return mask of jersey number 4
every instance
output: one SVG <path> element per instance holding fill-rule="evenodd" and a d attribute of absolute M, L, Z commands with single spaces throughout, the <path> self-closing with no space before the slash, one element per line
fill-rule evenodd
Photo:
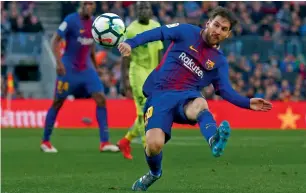
<path fill-rule="evenodd" d="M 59 94 L 60 92 L 60 94 L 64 92 L 68 91 L 69 87 L 69 83 L 68 82 L 58 81 L 57 84 L 57 90 Z"/>

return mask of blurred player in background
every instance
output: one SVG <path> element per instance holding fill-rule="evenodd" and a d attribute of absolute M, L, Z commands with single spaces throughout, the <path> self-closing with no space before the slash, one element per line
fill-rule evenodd
<path fill-rule="evenodd" d="M 57 66 L 56 65 L 57 77 L 55 96 L 52 105 L 48 111 L 46 118 L 44 132 L 41 147 L 42 151 L 47 152 L 57 152 L 57 150 L 50 142 L 50 137 L 52 133 L 57 115 L 67 96 L 79 91 L 82 90 L 86 93 L 90 94 L 97 104 L 96 111 L 96 116 L 99 127 L 100 137 L 100 152 L 105 151 L 118 152 L 119 148 L 109 142 L 109 134 L 107 120 L 106 103 L 102 84 L 96 71 L 95 50 L 95 46 L 91 31 L 91 27 L 94 20 L 93 15 L 96 6 L 95 2 L 89 1 L 81 2 L 79 11 L 71 14 L 66 17 L 59 27 L 53 38 L 52 45 L 53 51 L 56 58 Z M 59 46 L 63 39 L 67 40 L 64 55 L 61 57 Z M 73 113 L 70 117 L 67 118 L 73 119 Z"/>
<path fill-rule="evenodd" d="M 211 149 L 213 156 L 218 157 L 222 155 L 231 131 L 229 123 L 225 120 L 218 127 L 208 107 L 207 102 L 200 92 L 203 87 L 213 84 L 217 92 L 222 98 L 239 107 L 259 111 L 268 111 L 272 109 L 272 104 L 260 98 L 247 98 L 240 95 L 232 88 L 229 78 L 229 67 L 226 58 L 219 48 L 219 43 L 229 37 L 232 29 L 238 21 L 229 10 L 218 6 L 212 13 L 205 29 L 200 28 L 189 24 L 172 24 L 164 26 L 139 34 L 134 38 L 126 40 L 126 42 L 119 44 L 118 48 L 122 55 L 126 56 L 130 54 L 132 49 L 149 42 L 160 40 L 171 40 L 172 42 L 159 66 L 149 75 L 144 84 L 143 91 L 147 99 L 145 107 L 146 141 L 145 155 L 150 171 L 133 184 L 132 189 L 136 191 L 145 191 L 157 180 L 162 176 L 162 149 L 164 145 L 171 137 L 171 128 L 173 123 L 194 124 L 198 123 L 202 134 L 207 141 Z"/>
<path fill-rule="evenodd" d="M 124 138 L 121 139 L 117 144 L 126 159 L 132 159 L 130 143 L 135 137 L 141 136 L 143 144 L 145 144 L 145 136 L 144 127 L 145 129 L 143 114 L 143 109 L 147 98 L 143 95 L 142 88 L 145 81 L 148 76 L 152 71 L 156 67 L 160 61 L 162 54 L 163 45 L 161 41 L 154 42 L 148 43 L 133 49 L 131 56 L 123 56 L 122 73 L 122 84 L 121 82 L 122 91 L 124 94 L 128 91 L 129 87 L 128 81 L 129 79 L 137 112 L 137 117 L 132 128 L 128 131 Z M 126 34 L 126 38 L 132 38 L 137 35 L 145 31 L 160 27 L 159 23 L 151 19 L 152 15 L 152 11 L 150 2 L 143 1 L 136 4 L 137 20 L 133 22 L 128 26 Z M 129 78 L 127 75 L 129 69 Z"/>

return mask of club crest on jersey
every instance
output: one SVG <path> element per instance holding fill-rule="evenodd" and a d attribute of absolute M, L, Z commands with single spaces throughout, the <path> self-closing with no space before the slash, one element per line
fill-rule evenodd
<path fill-rule="evenodd" d="M 205 64 L 206 69 L 208 70 L 212 70 L 214 68 L 215 64 L 214 62 L 208 59 Z"/>

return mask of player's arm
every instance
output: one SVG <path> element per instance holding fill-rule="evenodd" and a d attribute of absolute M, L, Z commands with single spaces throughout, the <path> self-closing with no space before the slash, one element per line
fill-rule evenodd
<path fill-rule="evenodd" d="M 120 91 L 123 96 L 125 96 L 129 88 L 129 78 L 128 73 L 130 65 L 131 57 L 132 56 L 123 56 L 122 60 L 121 71 L 121 78 Z"/>
<path fill-rule="evenodd" d="M 222 98 L 235 105 L 239 107 L 247 109 L 251 109 L 255 111 L 264 111 L 264 112 L 268 111 L 272 109 L 272 104 L 269 102 L 263 99 L 259 98 L 252 98 L 250 99 L 239 94 L 232 88 L 229 78 L 229 70 L 227 62 L 224 65 L 218 69 L 218 79 L 213 84 L 217 92 L 216 93 L 220 95 Z"/>
<path fill-rule="evenodd" d="M 63 64 L 61 60 L 60 46 L 61 40 L 62 42 L 65 38 L 68 32 L 69 27 L 68 25 L 69 21 L 69 17 L 66 17 L 65 19 L 60 25 L 57 31 L 53 36 L 52 40 L 51 41 L 52 50 L 54 55 L 56 59 L 56 63 L 57 65 L 56 70 L 57 68 L 57 73 L 60 75 L 64 75 L 65 73 L 65 69 Z"/>
<path fill-rule="evenodd" d="M 90 57 L 96 69 L 98 69 L 98 63 L 97 65 L 95 54 L 96 56 L 96 47 L 94 43 L 91 48 Z"/>
<path fill-rule="evenodd" d="M 161 48 L 158 53 L 158 58 L 159 64 L 161 62 L 163 55 L 163 50 Z"/>
<path fill-rule="evenodd" d="M 226 63 L 222 65 L 222 66 L 218 68 L 218 77 L 213 83 L 213 85 L 216 91 L 216 94 L 220 95 L 222 98 L 231 103 L 239 107 L 247 109 L 250 109 L 250 99 L 239 94 L 232 88 L 229 78 L 229 71 L 228 64 Z"/>
<path fill-rule="evenodd" d="M 182 39 L 183 39 L 183 35 L 184 31 L 188 31 L 190 29 L 191 25 L 187 24 L 180 24 L 176 23 L 176 24 L 167 25 L 160 27 L 155 28 L 151 30 L 149 30 L 137 35 L 133 38 L 129 39 L 122 43 L 118 44 L 118 49 L 123 56 L 128 56 L 132 53 L 131 52 L 132 49 L 149 42 L 152 42 L 160 40 L 162 41 L 165 40 L 178 41 Z"/>
<path fill-rule="evenodd" d="M 162 41 L 167 40 L 177 41 L 177 40 L 181 39 L 182 35 L 182 30 L 187 30 L 185 29 L 189 26 L 186 24 L 180 24 L 176 23 L 178 24 L 165 25 L 160 27 L 155 28 L 151 30 L 146 31 L 137 35 L 133 38 L 126 40 L 125 42 L 130 45 L 132 49 L 144 44 L 149 43 L 147 42 L 152 42 L 160 40 Z"/>
<path fill-rule="evenodd" d="M 62 40 L 63 40 L 61 36 L 60 36 L 56 33 L 55 33 L 52 38 L 51 41 L 51 45 L 53 53 L 55 57 L 56 61 L 57 64 L 61 63 L 61 59 L 60 44 Z"/>

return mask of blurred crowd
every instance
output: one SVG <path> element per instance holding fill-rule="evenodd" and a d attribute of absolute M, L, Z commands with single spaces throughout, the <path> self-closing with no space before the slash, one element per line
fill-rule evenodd
<path fill-rule="evenodd" d="M 235 12 L 238 17 L 240 22 L 233 32 L 233 37 L 238 37 L 250 35 L 255 36 L 260 36 L 267 40 L 277 40 L 286 36 L 295 36 L 306 37 L 306 2 L 193 2 L 152 2 L 152 6 L 154 15 L 154 19 L 158 20 L 161 24 L 167 24 L 177 22 L 184 22 L 192 23 L 196 25 L 203 25 L 207 21 L 209 11 L 219 5 L 224 6 Z M 271 100 L 280 100 L 284 101 L 293 100 L 295 101 L 306 100 L 306 68 L 305 57 L 306 53 L 299 55 L 286 54 L 282 58 L 272 54 L 267 61 L 263 61 L 258 53 L 255 53 L 250 57 L 241 56 L 231 52 L 226 56 L 231 67 L 230 76 L 234 89 L 243 94 L 249 97 L 262 97 Z M 101 73 L 101 78 L 105 85 L 107 94 L 112 98 L 120 97 L 119 93 L 120 67 L 120 60 L 111 65 L 109 61 L 104 61 Z M 135 5 L 130 2 L 102 2 L 97 5 L 98 13 L 111 12 L 115 13 L 122 17 L 127 25 L 131 22 L 136 19 L 135 10 Z M 208 99 L 220 99 L 214 94 L 213 86 L 207 88 L 203 91 Z"/>
<path fill-rule="evenodd" d="M 264 98 L 268 100 L 297 101 L 306 100 L 306 68 L 305 63 L 302 63 L 299 59 L 292 55 L 288 55 L 282 60 L 278 60 L 276 56 L 271 56 L 268 62 L 259 62 L 259 54 L 254 53 L 250 59 L 243 57 L 238 57 L 232 53 L 227 57 L 230 67 L 231 65 L 230 74 L 230 78 L 234 89 L 240 93 L 250 98 L 253 97 L 257 97 Z M 209 99 L 219 99 L 219 97 L 213 94 L 213 88 L 212 86 L 205 89 L 205 96 Z"/>
<path fill-rule="evenodd" d="M 238 16 L 240 23 L 234 30 L 234 36 L 253 35 L 272 37 L 288 35 L 291 36 L 306 36 L 306 2 L 274 2 L 270 1 L 266 2 L 255 1 L 251 2 L 216 2 L 218 1 L 209 2 L 205 1 L 201 2 L 194 1 L 182 2 L 160 2 L 156 1 L 151 3 L 154 15 L 154 19 L 158 20 L 163 25 L 177 22 L 184 23 L 191 23 L 197 25 L 201 25 L 205 24 L 209 17 L 208 14 L 213 8 L 219 5 L 226 7 L 233 11 Z M 136 19 L 135 6 L 135 2 L 108 2 L 97 2 L 97 13 L 101 13 L 110 12 L 115 13 L 125 20 L 126 26 Z M 63 2 L 63 6 L 62 19 L 68 14 L 75 11 L 78 6 L 78 2 Z"/>
<path fill-rule="evenodd" d="M 190 23 L 201 26 L 205 24 L 209 17 L 208 13 L 215 7 L 219 5 L 226 7 L 233 11 L 239 19 L 239 24 L 233 29 L 232 38 L 239 38 L 249 36 L 262 38 L 263 40 L 278 41 L 289 37 L 306 38 L 306 2 L 275 2 L 271 1 L 261 2 L 257 1 L 253 2 L 197 2 L 190 1 L 186 2 L 151 2 L 155 20 L 159 21 L 162 25 L 176 22 L 185 23 Z M 305 53 L 287 53 L 282 55 L 274 54 L 269 55 L 267 60 L 259 53 L 255 52 L 248 56 L 235 53 L 236 52 L 227 52 L 228 61 L 231 67 L 230 76 L 234 88 L 239 92 L 249 97 L 262 97 L 270 100 L 295 101 L 306 100 L 306 72 Z M 121 98 L 119 90 L 119 84 L 121 76 L 120 67 L 121 63 L 121 59 L 118 53 L 109 52 L 102 49 L 97 54 L 100 64 L 99 75 L 105 87 L 105 92 L 109 98 Z M 35 3 L 18 3 L 14 2 L 6 5 L 5 9 L 5 13 L 1 12 L 1 29 L 8 29 L 5 31 L 17 31 L 21 29 L 25 31 L 29 31 L 28 24 L 33 26 L 37 19 L 33 11 L 35 7 Z M 108 12 L 116 13 L 124 20 L 127 26 L 136 19 L 135 2 L 124 1 L 126 2 L 115 1 L 117 2 L 97 2 L 97 14 Z M 62 19 L 68 14 L 77 10 L 79 2 L 72 1 L 62 2 Z M 214 95 L 212 87 L 208 87 L 203 91 L 208 99 L 219 99 L 219 97 Z M 43 30 L 42 26 L 38 30 Z"/>
<path fill-rule="evenodd" d="M 6 75 L 5 54 L 10 34 L 16 33 L 20 33 L 19 37 L 21 42 L 23 42 L 22 39 L 25 38 L 21 33 L 32 33 L 43 32 L 44 30 L 42 23 L 39 20 L 35 13 L 35 2 L 25 1 L 19 1 L 21 2 L 13 1 L 12 2 L 6 1 L 1 1 L 1 97 L 5 96 L 7 92 L 6 85 L 6 80 L 7 76 Z M 23 98 L 23 94 L 17 89 L 18 83 L 15 81 L 16 90 L 14 94 L 14 98 Z"/>
<path fill-rule="evenodd" d="M 42 32 L 44 31 L 43 26 L 35 14 L 35 2 L 20 1 L 20 2 L 15 1 L 11 2 L 5 1 L 1 1 L 1 55 L 3 55 L 7 44 L 7 38 L 10 33 L 24 32 L 33 33 L 38 32 Z"/>

